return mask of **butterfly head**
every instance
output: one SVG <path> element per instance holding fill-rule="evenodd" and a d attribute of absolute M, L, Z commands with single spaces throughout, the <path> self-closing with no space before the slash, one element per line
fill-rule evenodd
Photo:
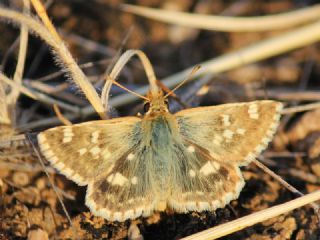
<path fill-rule="evenodd" d="M 161 115 L 161 114 L 169 112 L 168 107 L 168 99 L 164 96 L 162 91 L 160 90 L 154 93 L 149 92 L 148 97 L 147 95 L 148 101 L 145 102 L 144 107 L 145 115 L 150 116 L 154 116 Z"/>

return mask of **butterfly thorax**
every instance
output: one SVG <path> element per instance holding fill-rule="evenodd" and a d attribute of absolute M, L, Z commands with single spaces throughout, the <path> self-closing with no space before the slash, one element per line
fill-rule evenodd
<path fill-rule="evenodd" d="M 150 182 L 155 184 L 151 187 L 156 190 L 162 199 L 166 199 L 170 192 L 169 176 L 172 171 L 172 147 L 178 140 L 179 136 L 178 130 L 179 128 L 174 115 L 169 112 L 164 99 L 160 97 L 151 102 L 149 111 L 147 112 L 142 121 L 142 129 L 143 136 L 142 140 L 144 151 L 146 168 L 149 169 Z"/>

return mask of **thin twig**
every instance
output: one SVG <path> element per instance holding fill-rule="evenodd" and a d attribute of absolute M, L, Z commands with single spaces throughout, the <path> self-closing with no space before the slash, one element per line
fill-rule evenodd
<path fill-rule="evenodd" d="M 16 171 L 31 172 L 39 172 L 43 171 L 43 167 L 41 165 L 37 164 L 31 164 L 23 162 L 24 163 L 19 162 L 17 163 L 5 161 L 0 160 L 0 168 L 3 169 L 7 169 Z M 45 168 L 48 173 L 55 174 L 59 174 L 55 169 L 49 166 L 46 166 Z"/>
<path fill-rule="evenodd" d="M 13 81 L 8 78 L 3 74 L 0 71 L 0 81 L 2 81 L 9 85 L 18 89 L 24 94 L 31 98 L 35 99 L 48 104 L 56 104 L 60 107 L 64 109 L 68 110 L 72 112 L 80 115 L 81 111 L 81 110 L 79 107 L 75 106 L 73 106 L 64 102 L 57 100 L 49 96 L 42 93 L 31 90 Z"/>
<path fill-rule="evenodd" d="M 253 163 L 258 167 L 268 174 L 276 180 L 283 186 L 289 190 L 291 192 L 298 196 L 304 196 L 304 194 L 302 193 L 293 186 L 291 185 L 278 175 L 275 173 L 270 169 L 263 164 L 257 160 L 254 160 Z M 318 218 L 318 221 L 320 221 L 320 215 L 319 208 L 318 204 L 314 203 L 310 203 L 310 204 Z"/>
<path fill-rule="evenodd" d="M 59 108 L 55 103 L 53 106 L 55 112 L 57 116 L 64 125 L 70 126 L 72 125 L 72 121 L 71 123 L 66 117 L 64 117 Z"/>
<path fill-rule="evenodd" d="M 212 228 L 206 230 L 198 233 L 194 234 L 182 239 L 183 240 L 207 240 L 216 239 L 228 235 L 232 233 L 237 232 L 245 228 L 272 218 L 288 212 L 303 206 L 319 200 L 320 198 L 320 190 L 314 192 L 282 204 L 277 205 L 260 211 L 249 215 Z"/>

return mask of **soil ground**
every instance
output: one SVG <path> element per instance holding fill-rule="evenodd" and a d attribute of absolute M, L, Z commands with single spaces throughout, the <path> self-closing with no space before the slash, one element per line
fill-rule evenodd
<path fill-rule="evenodd" d="M 254 43 L 283 32 L 243 33 L 227 33 L 190 29 L 169 25 L 123 13 L 116 8 L 122 0 L 70 1 L 57 0 L 49 7 L 48 14 L 62 34 L 72 53 L 80 63 L 94 62 L 93 66 L 84 70 L 93 82 L 101 77 L 132 25 L 128 40 L 124 44 L 124 49 L 142 49 L 150 59 L 159 79 L 170 75 L 201 62 Z M 82 239 L 128 239 L 128 229 L 137 236 L 141 235 L 145 239 L 178 239 L 226 222 L 293 199 L 297 196 L 287 190 L 277 181 L 253 164 L 242 169 L 246 184 L 239 198 L 233 201 L 226 207 L 213 212 L 178 214 L 171 212 L 158 213 L 150 217 L 122 223 L 113 223 L 92 215 L 84 203 L 86 187 L 80 187 L 65 177 L 55 172 L 46 161 L 47 167 L 69 213 L 77 236 Z M 74 239 L 75 235 L 65 215 L 56 195 L 31 146 L 17 145 L 0 149 L 0 239 Z M 208 86 L 208 94 L 194 97 L 189 105 L 195 106 L 214 105 L 223 103 L 263 99 L 266 92 L 278 99 L 286 102 L 287 106 L 306 103 L 313 101 L 312 97 L 293 98 L 296 92 L 308 94 L 312 91 L 319 95 L 320 80 L 320 45 L 316 44 L 219 75 Z M 306 112 L 284 117 L 273 142 L 263 154 L 263 163 L 304 194 L 319 189 L 320 180 L 320 110 Z M 312 207 L 306 206 L 220 239 L 236 240 L 249 239 L 265 240 L 272 239 L 319 239 L 318 221 Z M 144 6 L 174 8 L 180 10 L 216 14 L 251 16 L 271 14 L 287 11 L 316 3 L 312 1 L 171 1 L 164 2 L 159 0 L 149 1 L 139 0 L 132 3 Z M 49 49 L 41 40 L 31 37 L 29 45 L 24 77 L 28 82 L 58 71 Z M 51 106 L 44 105 L 22 96 L 18 103 L 17 131 L 36 133 L 52 126 L 39 126 L 28 128 L 28 123 L 55 116 Z M 0 60 L 6 58 L 6 62 L 2 69 L 7 76 L 12 76 L 15 66 L 17 48 L 5 57 L 20 31 L 5 22 L 0 23 Z M 119 81 L 132 90 L 146 83 L 146 78 L 139 62 L 134 60 L 125 69 Z M 83 95 L 72 83 L 61 75 L 44 83 L 54 86 L 67 82 L 68 87 L 63 93 L 76 96 L 76 100 L 68 98 L 69 103 L 75 100 L 81 107 L 88 104 Z M 135 114 L 142 109 L 141 103 L 131 103 L 112 111 L 113 116 L 126 116 Z M 1 139 L 12 135 L 10 126 L 1 125 Z M 176 93 L 182 97 L 195 86 L 191 83 Z M 74 123 L 99 118 L 94 115 L 74 120 Z M 3 1 L 12 8 L 18 8 L 17 1 Z M 123 91 L 115 87 L 113 96 Z M 283 97 L 283 93 L 291 93 L 288 98 Z"/>

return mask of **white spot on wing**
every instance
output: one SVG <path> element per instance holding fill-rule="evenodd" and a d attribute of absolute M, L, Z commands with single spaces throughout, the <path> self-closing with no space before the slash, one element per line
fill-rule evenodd
<path fill-rule="evenodd" d="M 231 124 L 230 120 L 230 116 L 225 114 L 222 115 L 223 125 L 226 126 L 230 126 Z"/>
<path fill-rule="evenodd" d="M 78 151 L 80 156 L 84 155 L 87 151 L 87 149 L 86 148 L 82 148 Z"/>
<path fill-rule="evenodd" d="M 72 131 L 72 128 L 64 128 L 63 131 L 63 143 L 67 143 L 72 141 L 72 138 L 74 135 Z"/>
<path fill-rule="evenodd" d="M 138 179 L 135 175 L 132 179 L 131 177 L 131 183 L 135 185 L 136 184 L 137 184 Z"/>
<path fill-rule="evenodd" d="M 99 135 L 99 131 L 94 131 L 91 135 L 91 142 L 93 143 L 97 143 L 98 141 Z"/>
<path fill-rule="evenodd" d="M 91 154 L 96 155 L 100 153 L 101 151 L 101 149 L 97 146 L 94 147 L 90 149 L 90 153 L 93 153 Z"/>
<path fill-rule="evenodd" d="M 188 145 L 187 151 L 191 153 L 195 152 L 195 150 L 194 146 L 190 145 L 189 147 Z"/>
<path fill-rule="evenodd" d="M 259 118 L 259 114 L 257 113 L 253 114 L 250 114 L 250 116 L 249 114 L 250 118 L 254 119 L 258 119 Z"/>
<path fill-rule="evenodd" d="M 189 174 L 191 177 L 195 177 L 196 175 L 195 171 L 191 169 L 190 171 L 189 169 Z"/>
<path fill-rule="evenodd" d="M 212 173 L 215 173 L 216 171 L 214 167 L 213 166 L 209 160 L 208 162 L 201 167 L 200 172 L 201 173 L 206 176 Z"/>
<path fill-rule="evenodd" d="M 236 131 L 237 134 L 244 135 L 246 131 L 246 130 L 242 128 L 238 128 Z"/>
<path fill-rule="evenodd" d="M 131 161 L 132 160 L 134 159 L 135 155 L 132 153 L 131 153 L 127 156 L 127 160 Z"/>
<path fill-rule="evenodd" d="M 122 186 L 129 180 L 121 174 L 117 172 L 114 176 L 111 183 L 113 185 L 117 185 Z"/>
<path fill-rule="evenodd" d="M 249 112 L 249 117 L 252 119 L 257 119 L 259 118 L 258 109 L 258 105 L 255 103 L 253 103 L 249 105 L 248 114 Z"/>
<path fill-rule="evenodd" d="M 225 138 L 230 140 L 230 138 L 231 140 L 234 134 L 234 132 L 228 129 L 226 130 L 224 130 L 223 135 Z"/>

